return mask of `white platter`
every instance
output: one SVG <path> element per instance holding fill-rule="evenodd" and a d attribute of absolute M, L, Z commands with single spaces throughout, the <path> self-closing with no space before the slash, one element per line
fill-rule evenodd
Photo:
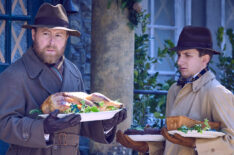
<path fill-rule="evenodd" d="M 226 135 L 224 134 L 226 133 L 214 131 L 202 131 L 202 133 L 199 133 L 195 130 L 190 131 L 192 130 L 190 130 L 186 133 L 176 130 L 172 130 L 167 132 L 170 132 L 168 133 L 174 135 L 176 133 L 184 137 L 188 137 L 201 138 L 216 138 L 222 136 Z"/>
<path fill-rule="evenodd" d="M 153 135 L 147 134 L 149 135 L 127 135 L 134 141 L 165 141 L 165 138 L 161 135 Z"/>
<path fill-rule="evenodd" d="M 94 121 L 100 120 L 104 120 L 112 118 L 116 113 L 122 110 L 123 109 L 117 109 L 119 110 L 108 111 L 98 112 L 82 113 L 76 113 L 79 114 L 81 117 L 81 122 Z M 57 116 L 58 118 L 62 118 L 71 114 L 58 114 Z M 43 114 L 39 115 L 40 117 L 44 118 L 48 117 L 49 114 Z"/>

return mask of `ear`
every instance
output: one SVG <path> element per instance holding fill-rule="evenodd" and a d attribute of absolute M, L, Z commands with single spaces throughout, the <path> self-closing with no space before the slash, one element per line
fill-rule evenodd
<path fill-rule="evenodd" d="M 202 60 L 203 64 L 207 65 L 208 64 L 210 60 L 210 56 L 207 54 L 206 54 L 202 56 Z"/>
<path fill-rule="evenodd" d="M 35 40 L 35 36 L 36 34 L 35 29 L 32 29 L 31 32 L 33 42 Z"/>
<path fill-rule="evenodd" d="M 66 35 L 67 33 L 66 40 L 68 39 L 70 35 L 68 31 L 67 30 Z"/>

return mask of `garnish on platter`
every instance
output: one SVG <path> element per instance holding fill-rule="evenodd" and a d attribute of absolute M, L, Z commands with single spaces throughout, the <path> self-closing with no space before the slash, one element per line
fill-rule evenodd
<path fill-rule="evenodd" d="M 123 104 L 117 101 L 112 100 L 100 93 L 97 93 L 87 94 L 83 92 L 61 92 L 50 95 L 46 100 L 45 100 L 41 106 L 41 110 L 37 109 L 30 110 L 30 114 L 37 113 L 41 115 L 38 115 L 44 118 L 47 117 L 49 113 L 57 109 L 61 112 L 58 116 L 60 118 L 72 113 L 76 113 L 81 115 L 81 121 L 86 121 L 99 120 L 108 119 L 114 116 L 114 114 L 121 110 L 122 107 L 123 109 Z M 93 114 L 91 113 L 95 113 L 95 115 Z"/>
<path fill-rule="evenodd" d="M 184 137 L 204 138 L 217 138 L 215 137 L 226 135 L 222 132 L 219 132 L 220 127 L 220 123 L 218 122 L 211 122 L 207 119 L 204 119 L 204 121 L 200 121 L 194 120 L 184 116 L 171 116 L 166 119 L 167 127 L 169 131 L 167 132 L 172 135 L 176 133 L 179 134 Z"/>
<path fill-rule="evenodd" d="M 198 132 L 198 133 L 202 133 L 202 131 L 211 131 L 211 128 L 209 124 L 209 120 L 208 119 L 204 119 L 204 125 L 206 126 L 202 127 L 202 124 L 195 124 L 195 125 L 191 127 L 187 127 L 186 125 L 183 125 L 177 129 L 177 130 L 181 131 L 185 133 L 188 133 L 189 129 L 190 131 L 194 130 Z M 214 128 L 212 131 L 216 131 Z"/>

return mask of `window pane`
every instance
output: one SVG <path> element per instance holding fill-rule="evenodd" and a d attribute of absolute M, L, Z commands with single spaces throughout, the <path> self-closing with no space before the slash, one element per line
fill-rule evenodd
<path fill-rule="evenodd" d="M 0 20 L 0 42 L 1 40 L 0 47 L 0 64 L 3 63 L 5 63 L 5 49 L 4 51 L 5 47 L 5 25 L 6 21 L 4 20 Z"/>
<path fill-rule="evenodd" d="M 234 26 L 234 18 L 233 13 L 234 15 L 234 8 L 233 10 L 234 6 L 234 1 L 232 0 L 227 0 L 225 4 L 226 4 L 225 9 L 225 13 L 226 25 L 225 23 L 227 29 L 228 28 L 233 28 Z"/>
<path fill-rule="evenodd" d="M 202 0 L 192 0 L 192 25 L 195 26 L 205 26 L 206 24 L 206 1 Z"/>
<path fill-rule="evenodd" d="M 0 0 L 0 15 L 3 14 L 5 14 L 5 0 Z"/>
<path fill-rule="evenodd" d="M 27 15 L 27 0 L 13 0 L 12 3 L 12 14 L 15 15 Z"/>
<path fill-rule="evenodd" d="M 161 25 L 175 25 L 174 16 L 174 1 L 170 0 L 155 0 L 154 3 L 154 24 Z"/>
<path fill-rule="evenodd" d="M 155 33 L 154 38 L 155 38 L 154 42 L 155 48 L 154 46 L 155 51 L 155 55 L 153 55 L 157 57 L 158 53 L 158 49 L 159 47 L 162 51 L 165 48 L 164 45 L 165 44 L 164 41 L 174 37 L 174 31 L 172 30 L 155 30 Z M 172 58 L 166 57 L 168 58 L 164 58 L 155 65 L 154 69 L 158 71 L 158 70 L 169 71 L 174 71 L 174 60 L 170 59 Z"/>
<path fill-rule="evenodd" d="M 24 23 L 24 21 L 13 21 L 12 24 L 12 29 L 11 46 L 11 61 L 14 62 L 23 55 L 24 51 L 25 53 L 27 49 L 27 42 L 26 33 L 26 29 L 21 28 L 21 27 Z"/>

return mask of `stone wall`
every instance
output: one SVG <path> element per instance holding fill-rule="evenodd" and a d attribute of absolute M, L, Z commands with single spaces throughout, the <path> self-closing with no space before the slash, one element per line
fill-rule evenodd
<path fill-rule="evenodd" d="M 76 13 L 69 14 L 70 26 L 72 29 L 76 29 L 80 31 L 82 33 L 81 34 L 80 38 L 76 37 L 70 37 L 70 41 L 71 47 L 70 45 L 70 50 L 67 54 L 67 58 L 77 65 L 81 72 L 82 73 L 86 89 L 86 90 L 90 90 L 90 61 L 91 41 L 91 26 L 92 6 L 92 0 L 82 0 L 78 1 L 73 1 L 74 5 L 78 12 Z"/>

